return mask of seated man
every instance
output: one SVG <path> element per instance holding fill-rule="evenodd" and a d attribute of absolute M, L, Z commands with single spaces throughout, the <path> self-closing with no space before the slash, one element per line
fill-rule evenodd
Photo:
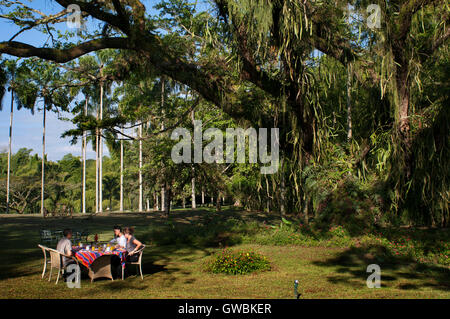
<path fill-rule="evenodd" d="M 70 229 L 64 229 L 63 234 L 64 237 L 61 238 L 58 243 L 56 249 L 59 252 L 69 257 L 67 257 L 63 256 L 63 263 L 64 267 L 65 267 L 72 262 L 73 262 L 73 258 L 69 258 L 72 256 L 72 244 L 70 239 L 72 238 L 72 230 Z"/>
<path fill-rule="evenodd" d="M 121 226 L 115 226 L 113 227 L 114 233 L 114 237 L 110 242 L 111 244 L 115 244 L 116 246 L 120 248 L 124 248 L 126 247 L 126 243 L 127 241 L 124 235 L 123 235 Z"/>
<path fill-rule="evenodd" d="M 64 237 L 60 239 L 57 245 L 56 250 L 61 253 L 66 255 L 62 257 L 63 265 L 64 268 L 73 263 L 77 263 L 73 260 L 72 249 L 72 244 L 70 239 L 72 238 L 72 230 L 70 229 L 64 229 L 63 233 Z M 65 271 L 64 273 L 64 278 L 68 275 Z M 70 256 L 68 257 L 65 256 Z"/>

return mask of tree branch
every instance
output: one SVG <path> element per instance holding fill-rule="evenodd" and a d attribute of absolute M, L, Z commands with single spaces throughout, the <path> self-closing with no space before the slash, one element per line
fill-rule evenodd
<path fill-rule="evenodd" d="M 30 57 L 34 56 L 48 60 L 51 60 L 60 63 L 64 63 L 91 52 L 107 48 L 126 49 L 131 49 L 127 38 L 102 38 L 88 41 L 67 49 L 40 48 L 20 42 L 13 41 L 9 42 L 0 42 L 0 53 L 4 53 L 19 57 Z"/>

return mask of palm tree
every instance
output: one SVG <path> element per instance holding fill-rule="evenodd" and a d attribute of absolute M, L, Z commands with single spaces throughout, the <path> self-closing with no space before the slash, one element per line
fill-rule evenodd
<path fill-rule="evenodd" d="M 142 124 L 143 126 L 142 122 L 139 126 L 139 212 L 142 212 L 143 210 L 143 194 L 142 167 L 142 136 L 143 138 L 142 131 Z"/>
<path fill-rule="evenodd" d="M 168 204 L 167 201 L 168 201 L 166 189 L 165 184 L 163 184 L 161 188 L 161 211 L 165 212 L 169 210 Z M 165 85 L 165 79 L 163 76 L 161 79 L 161 108 L 163 112 L 163 118 L 164 116 L 164 105 Z M 161 124 L 161 130 L 165 130 L 164 117 Z"/>
<path fill-rule="evenodd" d="M 120 144 L 120 204 L 119 211 L 122 212 L 123 212 L 123 181 L 124 157 L 124 150 L 123 139 L 121 139 Z M 122 128 L 122 135 L 123 133 L 123 126 Z"/>
<path fill-rule="evenodd" d="M 82 213 L 85 214 L 86 212 L 86 147 L 87 141 L 86 130 L 83 130 L 82 151 L 82 203 Z M 86 95 L 85 99 L 84 116 L 87 116 L 88 106 L 88 99 Z"/>
<path fill-rule="evenodd" d="M 9 204 L 10 182 L 10 170 L 11 162 L 12 140 L 13 117 L 14 103 L 14 75 L 16 67 L 16 63 L 8 60 L 0 62 L 0 110 L 2 110 L 2 103 L 3 97 L 6 92 L 5 88 L 9 81 L 9 87 L 8 89 L 11 93 L 11 106 L 10 115 L 9 138 L 8 154 L 7 163 L 7 179 L 6 202 L 6 213 L 9 213 Z"/>
<path fill-rule="evenodd" d="M 34 107 L 38 99 L 41 98 L 43 102 L 43 126 L 41 174 L 41 213 L 44 217 L 45 181 L 45 141 L 46 119 L 46 111 L 52 110 L 53 107 L 67 110 L 69 104 L 74 97 L 69 89 L 64 86 L 65 80 L 59 69 L 54 65 L 38 60 L 25 61 L 19 66 L 16 78 L 16 85 L 15 89 L 17 93 L 16 100 L 19 109 L 23 107 L 28 108 L 34 113 Z"/>
<path fill-rule="evenodd" d="M 44 192 L 45 172 L 45 139 L 46 119 L 46 111 L 47 105 L 44 101 L 43 114 L 43 128 L 42 149 L 42 164 L 41 175 L 42 173 L 41 180 L 41 213 L 44 217 Z"/>
<path fill-rule="evenodd" d="M 108 66 L 112 60 L 112 51 L 107 50 L 105 51 L 99 52 L 94 56 L 87 56 L 80 59 L 79 64 L 74 70 L 76 70 L 75 77 L 90 82 L 83 89 L 84 93 L 92 99 L 94 104 L 98 103 L 96 119 L 100 123 L 103 119 L 105 103 L 105 96 L 111 88 L 112 82 L 107 80 L 107 76 L 105 76 L 104 71 Z M 95 137 L 95 145 L 96 159 L 96 195 L 95 212 L 103 212 L 103 207 L 102 203 L 103 199 L 103 189 L 102 185 L 103 167 L 103 129 L 97 126 L 94 133 Z M 86 111 L 84 115 L 88 115 Z"/>
<path fill-rule="evenodd" d="M 109 209 L 112 210 L 112 197 L 117 196 L 118 186 L 117 180 L 117 176 L 113 174 L 109 174 L 104 176 L 103 180 L 105 187 L 105 191 L 108 197 L 109 201 Z"/>
<path fill-rule="evenodd" d="M 98 188 L 99 196 L 98 194 L 99 200 L 99 204 L 98 211 L 100 214 L 103 210 L 103 194 L 102 182 L 103 172 L 102 166 L 103 160 L 103 147 L 102 132 L 102 128 L 98 129 L 97 137 L 99 145 L 98 148 L 99 166 L 98 164 L 99 170 L 99 175 L 98 181 L 99 183 Z M 100 93 L 99 116 L 99 120 L 102 121 L 103 119 L 103 80 L 100 80 Z M 104 76 L 103 75 L 103 64 L 101 64 L 100 67 L 100 77 Z"/>
<path fill-rule="evenodd" d="M 195 169 L 193 165 L 192 166 L 191 171 L 192 169 L 191 187 L 191 197 L 192 209 L 196 209 L 196 205 L 195 188 Z M 192 110 L 191 115 L 192 124 L 194 125 L 195 118 L 195 114 L 194 110 Z"/>
<path fill-rule="evenodd" d="M 12 141 L 12 137 L 13 119 L 14 99 L 14 90 L 12 86 L 11 85 L 9 89 L 11 92 L 11 107 L 10 116 L 9 137 L 8 155 L 7 166 L 7 185 L 6 206 L 6 212 L 8 215 L 9 211 L 9 197 L 10 177 L 10 165 L 11 161 Z"/>

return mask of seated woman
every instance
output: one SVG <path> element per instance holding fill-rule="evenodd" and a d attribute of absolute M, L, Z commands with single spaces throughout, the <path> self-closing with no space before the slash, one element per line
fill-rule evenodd
<path fill-rule="evenodd" d="M 124 235 L 127 240 L 126 245 L 126 249 L 128 253 L 127 257 L 127 261 L 131 262 L 135 262 L 137 261 L 139 257 L 136 253 L 142 246 L 143 244 L 134 237 L 134 228 L 130 227 L 126 227 L 122 230 Z"/>
<path fill-rule="evenodd" d="M 126 239 L 122 232 L 122 230 L 121 226 L 114 226 L 113 228 L 114 234 L 114 238 L 108 243 L 115 245 L 119 248 L 126 248 Z"/>

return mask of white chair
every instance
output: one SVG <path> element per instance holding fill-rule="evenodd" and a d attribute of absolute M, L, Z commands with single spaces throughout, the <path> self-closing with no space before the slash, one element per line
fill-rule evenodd
<path fill-rule="evenodd" d="M 143 246 L 134 254 L 138 254 L 138 261 L 134 262 L 127 262 L 126 261 L 125 266 L 128 264 L 132 264 L 136 265 L 136 269 L 140 268 L 139 269 L 139 273 L 141 277 L 142 281 L 143 279 L 142 266 L 142 260 L 143 250 L 144 250 L 146 246 L 145 245 L 141 245 Z M 124 273 L 125 267 L 122 267 L 122 280 L 124 280 Z"/>
<path fill-rule="evenodd" d="M 45 246 L 38 244 L 38 247 L 42 249 L 44 257 L 44 261 L 43 270 L 41 278 L 42 280 L 44 277 L 47 266 L 47 264 L 51 263 L 50 259 L 47 258 L 47 251 L 49 251 L 49 248 Z"/>

